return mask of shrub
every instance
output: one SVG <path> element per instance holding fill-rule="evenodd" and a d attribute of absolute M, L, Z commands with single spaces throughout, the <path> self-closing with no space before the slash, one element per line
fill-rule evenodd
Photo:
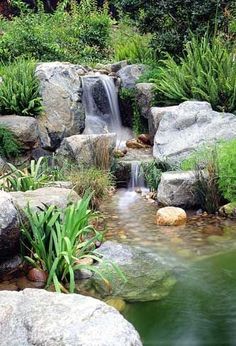
<path fill-rule="evenodd" d="M 2 115 L 13 114 L 28 116 L 36 116 L 40 114 L 42 110 L 41 99 L 39 92 L 39 83 L 35 75 L 35 63 L 31 61 L 21 59 L 10 65 L 1 66 L 0 70 L 0 74 L 3 80 L 0 84 L 0 112 Z"/>
<path fill-rule="evenodd" d="M 57 292 L 63 291 L 67 292 L 65 285 L 69 283 L 69 292 L 73 293 L 75 289 L 75 271 L 86 268 L 97 272 L 96 268 L 83 264 L 81 260 L 87 258 L 91 258 L 97 261 L 101 261 L 94 253 L 96 240 L 102 240 L 102 234 L 96 231 L 89 223 L 96 216 L 88 208 L 90 197 L 87 195 L 76 204 L 69 205 L 64 212 L 58 209 L 54 206 L 47 207 L 43 210 L 39 211 L 32 210 L 28 207 L 25 213 L 30 225 L 25 225 L 22 229 L 22 240 L 23 248 L 26 253 L 25 259 L 32 265 L 41 269 L 48 273 L 47 288 L 52 282 Z"/>
<path fill-rule="evenodd" d="M 2 126 L 0 126 L 0 156 L 6 157 L 7 158 L 16 157 L 20 152 L 20 145 L 15 138 L 12 132 L 8 129 Z"/>
<path fill-rule="evenodd" d="M 171 168 L 167 163 L 160 163 L 155 160 L 153 160 L 149 162 L 144 162 L 141 164 L 141 168 L 144 176 L 144 178 L 148 187 L 152 192 L 156 192 L 158 188 L 158 186 L 160 182 L 162 172 L 164 172 L 172 169 Z"/>
<path fill-rule="evenodd" d="M 135 20 L 139 28 L 143 32 L 150 32 L 153 34 L 152 45 L 158 58 L 164 51 L 174 55 L 182 55 L 183 46 L 189 38 L 192 32 L 202 37 L 208 29 L 211 36 L 217 31 L 227 35 L 228 33 L 228 25 L 232 17 L 232 12 L 235 8 L 235 0 L 191 0 L 165 0 L 156 2 L 152 0 L 142 1 L 144 0 L 111 0 L 121 11 Z"/>
<path fill-rule="evenodd" d="M 108 172 L 94 167 L 89 168 L 85 168 L 81 167 L 81 168 L 71 172 L 68 178 L 73 182 L 75 191 L 81 196 L 85 194 L 88 189 L 93 192 L 90 203 L 93 209 L 97 209 L 104 198 L 108 195 L 109 191 L 113 185 L 113 179 L 112 175 Z"/>
<path fill-rule="evenodd" d="M 107 8 L 97 9 L 96 2 L 92 0 L 82 0 L 79 5 L 74 1 L 65 0 L 60 1 L 55 12 L 51 14 L 44 11 L 41 5 L 36 13 L 25 6 L 21 8 L 19 17 L 14 17 L 10 22 L 2 18 L 0 21 L 0 29 L 4 33 L 0 38 L 0 60 L 7 62 L 21 56 L 42 61 L 51 61 L 56 60 L 77 63 L 81 61 L 91 62 L 106 58 L 109 54 L 110 32 L 111 23 Z M 17 1 L 18 5 L 24 3 L 21 1 Z M 38 4 L 43 3 L 38 0 Z"/>
<path fill-rule="evenodd" d="M 156 80 L 157 90 L 165 104 L 177 104 L 186 100 L 194 99 L 211 103 L 215 110 L 226 111 L 231 112 L 236 110 L 236 61 L 233 53 L 220 39 L 216 38 L 210 41 L 207 35 L 201 39 L 194 37 L 186 46 L 186 52 L 183 58 L 180 59 L 180 62 L 176 62 L 170 55 L 167 60 L 163 61 L 163 67 L 160 67 L 161 76 Z"/>
<path fill-rule="evenodd" d="M 131 23 L 124 20 L 120 22 L 118 27 L 113 30 L 113 39 L 112 39 L 114 50 L 114 59 L 117 61 L 126 60 L 130 63 L 141 63 L 148 64 L 152 62 L 154 57 L 153 51 L 150 45 L 151 40 L 152 36 L 151 34 L 147 34 L 143 35 L 139 33 L 132 22 Z"/>

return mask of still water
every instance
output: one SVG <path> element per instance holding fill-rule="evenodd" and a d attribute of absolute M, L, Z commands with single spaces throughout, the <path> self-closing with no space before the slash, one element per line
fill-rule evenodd
<path fill-rule="evenodd" d="M 158 227 L 155 223 L 155 217 L 157 206 L 134 192 L 130 192 L 126 190 L 119 190 L 103 207 L 103 212 L 106 217 L 108 228 L 107 238 L 130 244 L 144 247 L 165 257 L 168 262 L 177 257 L 179 267 L 182 265 L 186 269 L 179 272 L 177 283 L 168 297 L 160 301 L 153 302 L 128 304 L 124 313 L 125 317 L 135 326 L 142 338 L 144 346 L 154 345 L 161 346 L 236 346 L 236 222 L 216 217 L 189 215 L 188 223 L 182 227 Z"/>

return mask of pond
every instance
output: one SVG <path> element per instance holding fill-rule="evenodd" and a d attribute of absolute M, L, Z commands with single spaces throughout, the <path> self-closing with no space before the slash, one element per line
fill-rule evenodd
<path fill-rule="evenodd" d="M 144 345 L 179 346 L 225 345 L 230 346 L 236 345 L 236 232 L 236 222 L 215 216 L 199 216 L 190 211 L 187 224 L 182 227 L 160 227 L 155 224 L 155 216 L 157 209 L 157 205 L 146 200 L 135 192 L 124 190 L 118 190 L 111 200 L 104 204 L 102 209 L 106 217 L 108 228 L 107 238 L 133 245 L 141 246 L 157 252 L 168 261 L 172 261 L 177 255 L 179 267 L 183 263 L 185 270 L 179 272 L 177 283 L 168 296 L 160 301 L 127 304 L 124 315 L 136 328 L 141 335 Z"/>

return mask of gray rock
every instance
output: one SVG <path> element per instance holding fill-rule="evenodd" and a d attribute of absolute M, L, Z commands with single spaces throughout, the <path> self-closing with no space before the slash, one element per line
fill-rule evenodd
<path fill-rule="evenodd" d="M 116 73 L 121 69 L 128 65 L 127 60 L 121 60 L 123 61 L 116 62 L 112 64 L 108 64 L 103 67 L 108 70 L 110 72 Z"/>
<path fill-rule="evenodd" d="M 6 126 L 15 136 L 16 138 L 20 143 L 23 149 L 27 150 L 32 149 L 38 147 L 39 143 L 39 132 L 37 120 L 35 118 L 31 117 L 12 115 L 7 115 L 5 116 L 0 116 L 0 125 Z"/>
<path fill-rule="evenodd" d="M 11 272 L 16 271 L 18 267 L 22 264 L 22 258 L 19 256 L 17 255 L 9 259 L 4 261 L 5 262 L 0 263 L 0 280 L 3 275 L 8 273 Z"/>
<path fill-rule="evenodd" d="M 69 202 L 76 202 L 80 199 L 76 192 L 67 188 L 51 187 L 45 187 L 36 190 L 23 192 L 11 192 L 10 194 L 16 207 L 21 210 L 25 208 L 29 205 L 32 208 L 42 208 L 46 205 L 54 205 L 60 208 L 65 208 Z"/>
<path fill-rule="evenodd" d="M 134 88 L 139 78 L 143 73 L 145 70 L 145 66 L 141 64 L 134 64 L 132 65 L 128 65 L 120 69 L 117 73 L 118 77 L 120 77 L 121 81 L 121 86 L 124 88 Z"/>
<path fill-rule="evenodd" d="M 25 289 L 24 291 L 18 292 L 14 292 L 4 291 L 0 292 L 0 339 L 8 346 L 96 346 L 141 346 L 140 337 L 132 325 L 124 319 L 120 313 L 113 308 L 98 300 L 80 295 L 72 294 L 67 295 L 35 289 Z"/>
<path fill-rule="evenodd" d="M 189 208 L 197 206 L 197 199 L 195 191 L 194 193 L 194 188 L 197 179 L 195 174 L 193 171 L 183 172 L 178 172 L 172 171 L 174 172 L 168 172 L 162 173 L 160 183 L 158 187 L 157 197 L 158 201 L 165 206 L 172 206 Z"/>
<path fill-rule="evenodd" d="M 148 119 L 150 114 L 150 110 L 152 106 L 154 98 L 154 92 L 155 84 L 153 83 L 137 83 L 136 86 L 136 101 L 139 108 L 140 114 L 142 116 L 147 119 Z"/>
<path fill-rule="evenodd" d="M 1 157 L 0 158 L 0 172 L 1 174 L 4 170 L 6 166 L 6 164 L 5 160 Z"/>
<path fill-rule="evenodd" d="M 93 284 L 102 296 L 112 295 L 120 297 L 128 301 L 148 301 L 161 299 L 168 295 L 172 287 L 175 285 L 176 281 L 172 274 L 172 269 L 168 267 L 164 260 L 156 254 L 150 252 L 150 251 L 108 241 L 100 247 L 98 251 L 102 256 L 104 261 L 98 265 L 99 271 L 110 281 L 111 285 L 109 288 L 99 276 L 93 276 Z M 107 261 L 111 261 L 122 271 L 126 278 L 127 282 L 125 282 L 117 273 L 112 265 Z M 112 291 L 110 290 L 112 286 Z"/>
<path fill-rule="evenodd" d="M 173 106 L 171 107 L 151 107 L 148 118 L 149 133 L 153 141 L 159 126 L 161 120 L 164 115 L 169 112 L 173 112 L 179 106 Z"/>
<path fill-rule="evenodd" d="M 155 136 L 154 151 L 154 156 L 160 161 L 167 161 L 171 164 L 178 164 L 192 153 L 205 145 L 213 144 L 220 140 L 228 140 L 236 138 L 236 117 L 234 114 L 226 113 L 220 113 L 212 110 L 211 106 L 208 102 L 187 101 L 176 107 L 174 107 L 164 114 L 160 122 L 158 130 Z"/>
<path fill-rule="evenodd" d="M 0 190 L 0 262 L 1 262 L 12 256 L 14 256 L 17 252 L 19 244 L 19 237 L 20 235 L 18 218 L 17 211 L 13 203 L 13 200 L 10 194 Z"/>
<path fill-rule="evenodd" d="M 69 136 L 81 133 L 85 126 L 85 116 L 81 98 L 82 90 L 81 74 L 86 71 L 82 66 L 70 64 L 71 63 L 52 62 L 48 63 L 44 63 L 37 65 L 36 74 L 40 82 L 40 88 L 43 101 L 44 111 L 44 115 L 39 118 L 40 135 L 43 148 L 48 149 L 53 149 L 58 148 L 63 138 Z"/>
<path fill-rule="evenodd" d="M 107 149 L 111 155 L 116 145 L 116 134 L 112 133 L 107 134 L 100 134 L 82 135 L 72 136 L 64 139 L 57 153 L 66 157 L 76 161 L 78 164 L 82 164 L 91 165 L 95 164 L 96 157 L 100 155 L 103 147 L 107 148 Z"/>

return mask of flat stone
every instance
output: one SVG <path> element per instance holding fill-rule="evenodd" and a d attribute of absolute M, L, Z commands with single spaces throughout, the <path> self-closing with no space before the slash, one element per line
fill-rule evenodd
<path fill-rule="evenodd" d="M 0 292 L 0 340 L 4 340 L 4 344 L 8 346 L 14 346 L 18 345 L 27 346 L 40 346 L 44 345 L 51 346 L 136 346 L 141 346 L 142 343 L 138 334 L 132 325 L 124 319 L 118 311 L 101 301 L 88 297 L 76 294 L 63 294 L 34 289 L 26 289 L 21 292 L 12 292 L 4 291 Z"/>

